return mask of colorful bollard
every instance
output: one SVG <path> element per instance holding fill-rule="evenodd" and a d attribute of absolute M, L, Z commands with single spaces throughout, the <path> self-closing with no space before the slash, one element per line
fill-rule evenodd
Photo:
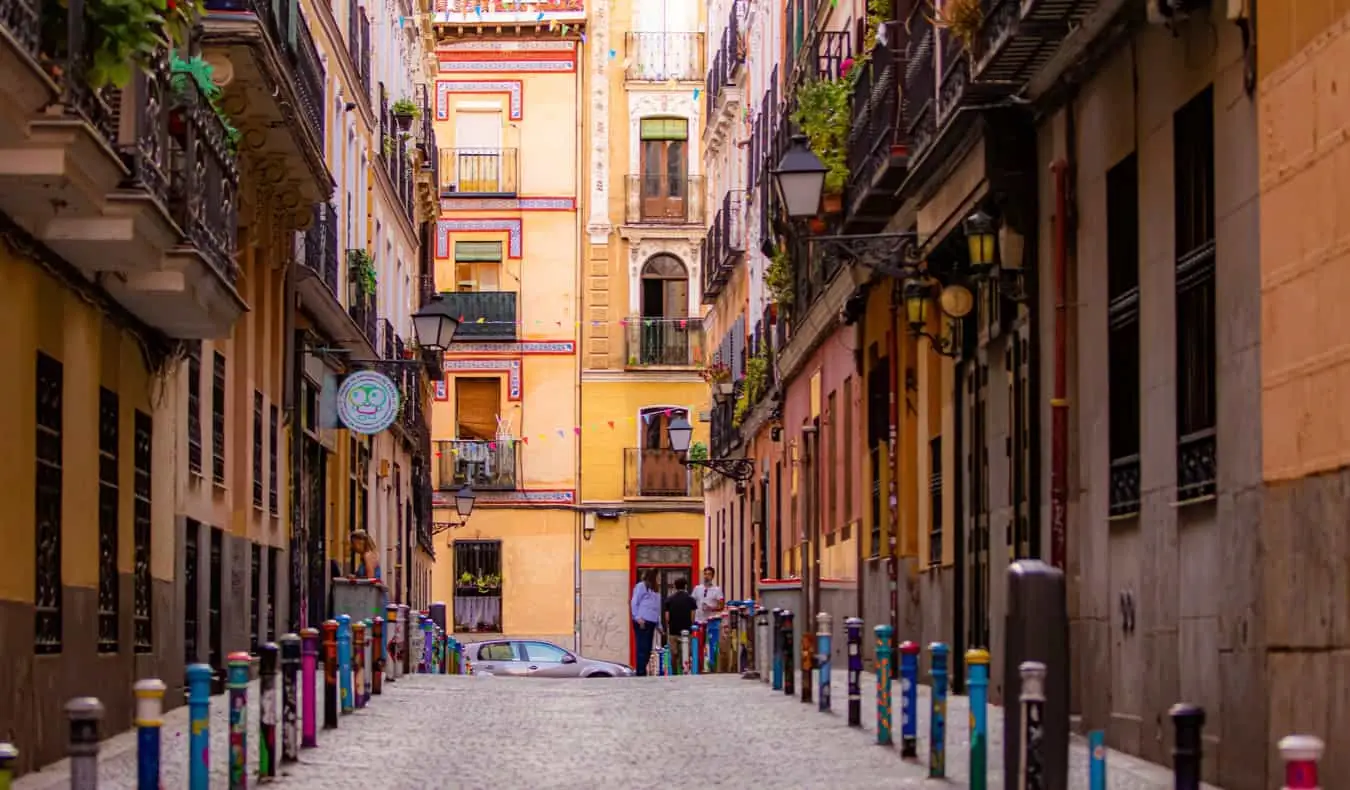
<path fill-rule="evenodd" d="M 246 790 L 248 785 L 247 758 L 247 700 L 251 659 L 247 652 L 233 652 L 227 657 L 228 671 L 227 683 L 229 703 L 229 784 L 230 790 Z"/>
<path fill-rule="evenodd" d="M 931 667 L 932 691 L 930 702 L 930 745 L 929 778 L 945 777 L 946 715 L 948 688 L 948 671 L 949 647 L 943 642 L 934 642 L 929 645 Z"/>
<path fill-rule="evenodd" d="M 384 658 L 384 617 L 376 616 L 372 622 L 372 637 L 371 641 L 373 658 L 371 667 L 372 691 L 373 695 L 381 695 L 383 688 Z"/>
<path fill-rule="evenodd" d="M 970 723 L 969 773 L 971 790 L 986 790 L 988 779 L 987 757 L 988 741 L 987 709 L 990 655 L 987 651 L 980 649 L 970 649 L 966 654 L 969 694 Z"/>
<path fill-rule="evenodd" d="M 99 725 L 104 713 L 103 704 L 95 697 L 77 697 L 67 702 L 65 709 L 69 722 L 69 733 L 68 750 L 71 790 L 96 790 L 98 781 Z"/>
<path fill-rule="evenodd" d="M 434 672 L 434 660 L 433 656 L 434 638 L 433 630 L 435 625 L 430 618 L 424 615 L 421 622 L 421 626 L 423 637 L 423 647 L 422 660 L 423 672 L 430 673 Z"/>
<path fill-rule="evenodd" d="M 794 641 L 794 614 L 789 610 L 785 610 L 781 613 L 782 623 L 783 676 L 783 689 L 785 696 L 792 697 L 795 693 L 795 685 L 794 674 L 795 670 Z"/>
<path fill-rule="evenodd" d="M 775 607 L 772 611 L 772 621 L 770 639 L 772 656 L 771 681 L 771 689 L 777 691 L 783 688 L 783 660 L 781 634 L 782 612 L 780 608 Z"/>
<path fill-rule="evenodd" d="M 889 745 L 893 744 L 892 729 L 891 670 L 892 651 L 891 642 L 894 630 L 889 624 L 874 626 L 876 661 L 876 714 L 877 718 L 876 739 L 879 745 Z"/>
<path fill-rule="evenodd" d="M 189 790 L 208 790 L 209 786 L 210 699 L 211 687 L 215 675 L 211 666 L 201 663 L 188 666 L 186 672 L 188 687 L 189 731 Z"/>
<path fill-rule="evenodd" d="M 399 676 L 400 667 L 398 645 L 398 606 L 392 603 L 387 605 L 385 614 L 384 645 L 384 654 L 386 658 L 384 671 L 387 680 L 394 683 Z"/>
<path fill-rule="evenodd" d="M 352 622 L 352 670 L 354 701 L 354 707 L 358 709 L 364 708 L 366 703 L 365 692 L 365 670 L 364 661 L 366 646 L 366 627 L 363 621 Z"/>
<path fill-rule="evenodd" d="M 135 722 L 138 732 L 137 738 L 138 790 L 160 790 L 161 764 L 161 731 L 163 723 L 163 707 L 166 685 L 158 679 L 145 679 L 134 684 L 135 708 Z M 5 784 L 0 781 L 0 788 Z"/>
<path fill-rule="evenodd" d="M 680 675 L 689 675 L 691 672 L 690 645 L 690 632 L 687 628 L 680 632 Z"/>
<path fill-rule="evenodd" d="M 398 640 L 401 659 L 400 676 L 412 674 L 411 639 L 410 619 L 411 615 L 410 606 L 401 603 L 398 607 Z"/>
<path fill-rule="evenodd" d="M 17 760 L 19 753 L 16 747 L 7 742 L 0 742 L 0 790 L 11 790 L 13 774 L 13 765 Z M 158 784 L 155 789 L 158 790 Z"/>
<path fill-rule="evenodd" d="M 901 759 L 918 760 L 917 744 L 918 660 L 920 649 L 917 643 L 906 640 L 899 645 L 899 672 L 902 715 L 901 728 Z"/>
<path fill-rule="evenodd" d="M 857 617 L 848 617 L 845 622 L 848 663 L 847 667 L 848 725 L 852 727 L 861 727 L 861 693 L 860 682 L 862 666 L 861 644 L 863 620 Z"/>
<path fill-rule="evenodd" d="M 822 712 L 829 712 L 831 708 L 831 686 L 832 618 L 830 614 L 822 612 L 817 615 L 816 651 L 818 666 L 818 681 L 819 685 L 818 700 L 818 709 Z"/>
<path fill-rule="evenodd" d="M 812 683 L 813 657 L 815 636 L 811 632 L 811 623 L 809 615 L 802 625 L 800 640 L 801 650 L 801 703 L 811 703 L 813 694 Z"/>
<path fill-rule="evenodd" d="M 700 674 L 701 664 L 703 625 L 697 622 L 693 624 L 691 632 L 691 649 L 692 651 L 690 673 L 694 676 Z"/>
<path fill-rule="evenodd" d="M 1282 758 L 1286 764 L 1284 790 L 1320 790 L 1318 771 L 1318 765 L 1324 753 L 1325 745 L 1321 739 L 1308 735 L 1291 735 L 1279 740 L 1278 747 Z"/>
<path fill-rule="evenodd" d="M 280 638 L 282 690 L 281 748 L 281 762 L 286 763 L 298 760 L 299 746 L 298 676 L 302 660 L 302 645 L 301 636 L 289 632 Z M 314 683 L 311 668 L 306 696 L 312 705 Z"/>
<path fill-rule="evenodd" d="M 339 694 L 341 713 L 346 714 L 353 712 L 355 703 L 354 696 L 352 656 L 352 628 L 350 616 L 346 614 L 338 615 L 337 648 L 337 658 Z"/>
<path fill-rule="evenodd" d="M 1089 755 L 1089 790 L 1107 790 L 1107 773 L 1105 737 L 1105 730 L 1095 730 L 1088 733 Z"/>
<path fill-rule="evenodd" d="M 770 678 L 771 672 L 771 651 L 769 647 L 769 611 L 761 608 L 755 612 L 755 637 L 752 652 L 754 663 L 754 678 L 766 683 Z"/>
<path fill-rule="evenodd" d="M 1020 664 L 1021 690 L 1019 697 L 1022 735 L 1019 746 L 1018 774 L 1018 790 L 1046 790 L 1042 748 L 1043 743 L 1046 665 L 1040 662 L 1027 661 Z"/>
<path fill-rule="evenodd" d="M 339 709 L 339 701 L 338 678 L 339 668 L 337 642 L 338 623 L 334 619 L 323 622 L 324 688 L 324 729 L 332 729 L 338 727 Z M 316 741 L 312 746 L 318 746 Z"/>
<path fill-rule="evenodd" d="M 1202 755 L 1203 748 L 1202 733 L 1205 722 L 1205 711 L 1201 707 L 1185 703 L 1177 703 L 1170 708 L 1169 715 L 1174 724 L 1174 747 L 1172 751 L 1175 790 L 1199 790 L 1201 781 Z"/>
<path fill-rule="evenodd" d="M 277 741 L 276 688 L 278 668 L 279 646 L 270 642 L 259 646 L 260 666 L 260 708 L 259 757 L 258 768 L 260 778 L 276 777 Z"/>

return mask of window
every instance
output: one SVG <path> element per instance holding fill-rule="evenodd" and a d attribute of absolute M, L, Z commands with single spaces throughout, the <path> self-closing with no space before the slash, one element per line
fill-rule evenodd
<path fill-rule="evenodd" d="M 671 421 L 680 417 L 689 418 L 685 409 L 660 406 L 643 408 L 639 412 L 639 447 L 631 455 L 636 465 L 635 470 L 631 464 L 625 474 L 632 473 L 636 476 L 636 489 L 631 492 L 638 496 L 652 496 L 659 497 L 696 495 L 690 485 L 690 470 L 683 465 L 681 457 L 669 447 L 668 428 Z"/>
<path fill-rule="evenodd" d="M 268 507 L 270 513 L 274 516 L 279 515 L 279 493 L 278 489 L 279 471 L 279 411 L 277 405 L 273 404 L 269 408 L 269 442 Z"/>
<path fill-rule="evenodd" d="M 524 642 L 527 661 L 536 662 L 562 663 L 569 655 L 566 651 L 557 646 L 541 642 Z"/>
<path fill-rule="evenodd" d="M 493 642 L 481 646 L 479 650 L 479 661 L 512 661 L 521 660 L 513 646 L 519 643 L 505 642 Z"/>
<path fill-rule="evenodd" d="M 496 437 L 501 400 L 501 382 L 499 378 L 455 378 L 456 439 L 464 440 L 494 441 Z"/>
<path fill-rule="evenodd" d="M 252 439 L 252 495 L 254 507 L 259 509 L 263 507 L 263 397 L 261 392 L 255 390 L 253 402 Z"/>
<path fill-rule="evenodd" d="M 783 526 L 783 466 L 781 461 L 776 461 L 775 465 L 774 480 L 775 490 L 773 510 L 774 528 L 774 535 L 773 568 L 770 578 L 782 578 Z"/>
<path fill-rule="evenodd" d="M 932 567 L 941 564 L 943 547 L 942 452 L 941 435 L 932 438 L 929 443 L 929 500 L 930 518 L 929 541 L 929 563 Z"/>
<path fill-rule="evenodd" d="M 119 649 L 119 590 L 118 567 L 120 494 L 119 489 L 119 403 L 117 394 L 102 386 L 99 390 L 98 447 L 98 568 L 97 613 L 98 627 L 97 648 L 99 653 L 116 653 Z"/>
<path fill-rule="evenodd" d="M 454 555 L 455 589 L 453 611 L 455 631 L 498 633 L 502 632 L 502 585 L 501 543 L 497 541 L 455 541 L 453 545 Z"/>
<path fill-rule="evenodd" d="M 152 503 L 151 498 L 153 426 L 153 417 L 137 409 L 134 413 L 133 464 L 133 627 L 134 649 L 136 653 L 150 653 L 153 648 L 153 625 L 152 580 L 150 567 L 152 552 Z"/>
<path fill-rule="evenodd" d="M 266 591 L 265 625 L 264 629 L 266 641 L 274 641 L 276 637 L 276 608 L 278 575 L 280 550 L 274 547 L 267 548 Z"/>
<path fill-rule="evenodd" d="M 825 443 L 825 463 L 827 484 L 825 517 L 823 527 L 825 532 L 830 533 L 839 527 L 838 512 L 838 500 L 836 488 L 837 479 L 836 470 L 836 439 L 837 391 L 831 391 L 827 397 L 824 425 Z"/>
<path fill-rule="evenodd" d="M 455 148 L 447 150 L 454 159 L 442 162 L 443 178 L 450 180 L 445 189 L 450 193 L 485 194 L 507 194 L 515 191 L 514 174 L 514 150 L 508 151 L 502 148 L 503 119 L 500 110 L 468 110 L 460 107 L 455 114 Z"/>
<path fill-rule="evenodd" d="M 39 654 L 56 654 L 61 652 L 63 643 L 62 579 L 63 403 L 63 365 L 58 360 L 38 352 L 36 365 L 35 550 L 35 652 Z"/>
<path fill-rule="evenodd" d="M 1136 154 L 1131 154 L 1107 172 L 1107 231 L 1109 446 L 1110 464 L 1109 515 L 1116 516 L 1138 513 L 1140 498 L 1140 399 L 1139 246 L 1138 171 Z"/>
<path fill-rule="evenodd" d="M 209 561 L 208 631 L 208 664 L 217 670 L 224 669 L 222 641 L 223 553 L 223 530 L 212 527 L 210 531 Z"/>
<path fill-rule="evenodd" d="M 871 360 L 867 379 L 868 450 L 871 484 L 870 514 L 871 518 L 870 533 L 871 557 L 882 557 L 882 545 L 883 526 L 887 511 L 883 506 L 883 474 L 888 459 L 887 444 L 889 440 L 889 358 L 878 355 L 877 344 L 873 343 L 868 353 Z"/>
<path fill-rule="evenodd" d="M 1214 156 L 1213 87 L 1207 87 L 1174 115 L 1174 189 L 1176 272 L 1177 453 L 1177 499 L 1182 501 L 1214 495 L 1217 462 L 1215 432 L 1217 404 L 1216 367 Z"/>
<path fill-rule="evenodd" d="M 495 292 L 499 290 L 503 255 L 501 241 L 456 241 L 454 247 L 456 278 L 456 290 L 462 292 Z"/>
<path fill-rule="evenodd" d="M 853 504 L 853 473 L 856 468 L 853 462 L 853 414 L 852 391 L 853 385 L 852 376 L 847 376 L 842 385 L 842 400 L 843 404 L 842 415 L 841 441 L 844 470 L 842 483 L 843 521 L 846 526 L 851 523 L 854 517 Z"/>
<path fill-rule="evenodd" d="M 353 437 L 349 441 L 349 484 L 348 497 L 349 509 L 348 530 L 349 534 L 358 530 L 368 530 L 368 479 L 370 451 L 364 438 L 359 440 Z M 359 559 L 353 554 L 350 558 L 350 572 L 354 573 Z"/>
<path fill-rule="evenodd" d="M 689 273 L 682 262 L 673 256 L 662 254 L 651 257 L 643 266 L 640 282 L 640 318 L 630 322 L 630 339 L 635 331 L 639 343 L 629 349 L 629 364 L 654 365 L 694 365 L 696 351 L 691 342 L 691 337 L 700 327 L 698 321 L 689 319 Z"/>
<path fill-rule="evenodd" d="M 683 219 L 686 215 L 689 192 L 687 183 L 688 137 L 688 120 L 681 118 L 645 118 L 640 121 L 640 173 L 641 217 L 650 219 L 661 218 Z"/>
<path fill-rule="evenodd" d="M 251 594 L 250 619 L 250 652 L 257 656 L 259 643 L 259 629 L 261 617 L 262 598 L 261 594 L 262 558 L 262 547 L 255 543 L 250 546 L 251 572 Z"/>
<path fill-rule="evenodd" d="M 212 479 L 217 484 L 224 485 L 226 477 L 225 427 L 226 363 L 224 355 L 217 351 L 213 356 L 212 402 L 211 406 L 213 439 L 212 454 Z"/>
<path fill-rule="evenodd" d="M 191 474 L 201 476 L 202 470 L 201 405 L 202 372 L 201 363 L 201 341 L 194 341 L 189 344 L 188 369 L 188 400 L 187 413 L 188 449 L 188 467 Z"/>
<path fill-rule="evenodd" d="M 184 644 L 184 660 L 186 664 L 198 663 L 199 659 L 197 644 L 199 624 L 198 547 L 201 525 L 196 521 L 188 517 L 185 521 L 183 580 L 185 602 L 183 626 Z"/>

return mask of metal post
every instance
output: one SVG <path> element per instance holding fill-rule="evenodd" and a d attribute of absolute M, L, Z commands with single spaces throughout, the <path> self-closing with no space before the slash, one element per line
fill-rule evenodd
<path fill-rule="evenodd" d="M 757 664 L 755 639 L 758 629 L 756 604 L 754 600 L 743 601 L 744 609 L 741 620 L 741 640 L 742 648 L 741 653 L 742 679 L 758 679 L 760 675 Z"/>
<path fill-rule="evenodd" d="M 361 653 L 362 685 L 360 687 L 362 707 L 369 703 L 372 693 L 373 685 L 372 672 L 374 652 L 373 647 L 373 621 L 368 618 L 362 621 L 364 628 L 363 634 L 364 638 Z"/>
<path fill-rule="evenodd" d="M 1314 736 L 1306 735 L 1290 735 L 1280 740 L 1277 746 L 1286 765 L 1284 790 L 1319 790 L 1318 764 L 1322 758 L 1325 746 L 1322 740 Z M 0 790 L 4 789 L 0 782 Z"/>
<path fill-rule="evenodd" d="M 888 623 L 874 626 L 876 661 L 876 715 L 877 719 L 876 738 L 878 744 L 890 746 L 893 742 L 892 729 L 891 679 L 891 667 L 892 653 L 891 642 L 894 631 Z"/>
<path fill-rule="evenodd" d="M 691 660 L 691 674 L 696 675 L 700 674 L 700 669 L 702 650 L 701 639 L 703 631 L 702 624 L 695 622 L 691 632 L 692 655 Z"/>
<path fill-rule="evenodd" d="M 246 790 L 248 786 L 247 757 L 247 699 L 250 676 L 251 656 L 246 652 L 233 652 L 227 657 L 228 673 L 227 687 L 230 707 L 229 712 L 229 786 L 231 790 Z"/>
<path fill-rule="evenodd" d="M 1051 787 L 1045 774 L 1043 760 L 1043 728 L 1045 699 L 1044 684 L 1047 669 L 1043 663 L 1028 661 L 1019 667 L 1021 685 L 1020 700 L 1020 752 L 1017 763 L 1017 790 L 1047 790 Z"/>
<path fill-rule="evenodd" d="M 371 642 L 372 646 L 373 660 L 371 673 L 372 677 L 372 693 L 376 695 L 382 695 L 385 656 L 384 651 L 384 617 L 376 616 L 373 621 L 372 636 Z"/>
<path fill-rule="evenodd" d="M 429 673 L 434 672 L 433 654 L 432 656 L 433 644 L 433 629 L 434 625 L 429 617 L 424 616 L 421 625 L 423 637 L 423 652 L 422 656 L 423 666 L 423 671 Z"/>
<path fill-rule="evenodd" d="M 1185 703 L 1177 703 L 1168 712 L 1174 724 L 1174 747 L 1172 751 L 1175 790 L 1199 790 L 1201 781 L 1202 754 L 1203 750 L 1202 733 L 1205 722 L 1205 710 L 1201 707 Z"/>
<path fill-rule="evenodd" d="M 411 674 L 410 627 L 410 607 L 401 603 L 398 607 L 398 637 L 401 659 L 400 676 Z"/>
<path fill-rule="evenodd" d="M 386 606 L 384 638 L 385 639 L 384 652 L 386 657 L 385 668 L 386 679 L 391 682 L 396 681 L 400 674 L 401 667 L 398 631 L 398 605 L 391 603 Z"/>
<path fill-rule="evenodd" d="M 260 778 L 276 777 L 277 742 L 276 687 L 278 668 L 279 648 L 277 644 L 269 642 L 259 646 L 260 660 L 260 717 L 259 759 L 258 768 Z"/>
<path fill-rule="evenodd" d="M 209 665 L 199 663 L 187 666 L 186 675 L 188 686 L 189 730 L 189 790 L 209 790 L 210 696 L 214 670 Z"/>
<path fill-rule="evenodd" d="M 970 721 L 969 780 L 971 790 L 985 790 L 988 783 L 987 752 L 987 708 L 990 655 L 987 651 L 980 649 L 970 649 L 966 654 L 968 692 L 969 696 Z"/>
<path fill-rule="evenodd" d="M 0 790 L 11 790 L 13 765 L 17 760 L 19 753 L 16 747 L 7 742 L 0 742 Z M 155 789 L 158 790 L 158 784 Z"/>
<path fill-rule="evenodd" d="M 772 663 L 771 668 L 771 688 L 776 691 L 781 690 L 783 685 L 783 659 L 781 635 L 782 609 L 775 607 L 771 611 L 772 619 L 770 638 L 771 656 Z"/>
<path fill-rule="evenodd" d="M 97 790 L 98 781 L 99 724 L 105 712 L 100 700 L 93 697 L 77 697 L 67 702 L 65 709 L 69 722 L 69 735 L 68 750 L 71 790 Z"/>
<path fill-rule="evenodd" d="M 354 702 L 354 707 L 358 709 L 365 707 L 365 669 L 364 662 L 366 643 L 366 627 L 363 621 L 352 622 L 352 667 Z"/>
<path fill-rule="evenodd" d="M 931 665 L 932 691 L 930 702 L 930 749 L 929 778 L 945 778 L 946 712 L 948 689 L 948 662 L 950 650 L 946 643 L 934 642 L 929 645 Z"/>
<path fill-rule="evenodd" d="M 163 705 L 166 685 L 158 679 L 145 679 L 134 684 L 135 708 L 135 723 L 138 729 L 138 790 L 160 790 L 161 766 L 161 736 Z M 0 788 L 8 783 L 0 780 Z"/>
<path fill-rule="evenodd" d="M 1048 788 L 1068 787 L 1069 739 L 1069 651 L 1066 589 L 1064 572 L 1039 560 L 1020 560 L 1011 564 L 1006 573 L 1008 587 L 1003 654 L 1003 698 L 1011 705 L 1020 698 L 1021 663 L 1031 661 L 1043 664 L 1045 671 L 1039 692 L 1043 697 L 1042 718 L 1037 727 L 1041 742 L 1039 746 L 1041 781 Z M 1021 743 L 1024 732 L 1019 715 L 1004 716 L 1004 788 L 1017 788 L 1022 779 L 1017 772 L 1022 751 Z"/>
<path fill-rule="evenodd" d="M 754 654 L 755 662 L 755 677 L 763 682 L 769 681 L 771 673 L 771 657 L 772 651 L 770 647 L 769 636 L 770 631 L 769 620 L 770 613 L 762 608 L 757 611 L 755 616 L 756 626 Z"/>
<path fill-rule="evenodd" d="M 351 619 L 349 615 L 343 614 L 338 616 L 337 647 L 337 660 L 340 708 L 343 714 L 352 713 L 355 708 L 353 681 L 352 654 L 352 634 Z"/>
<path fill-rule="evenodd" d="M 802 624 L 800 639 L 801 649 L 801 702 L 810 704 L 813 695 L 812 684 L 813 657 L 815 636 L 811 632 L 811 621 L 808 614 Z"/>
<path fill-rule="evenodd" d="M 339 710 L 339 699 L 338 680 L 339 668 L 337 642 L 338 623 L 334 619 L 323 622 L 324 688 L 324 729 L 338 728 Z M 316 741 L 312 746 L 318 746 Z"/>
<path fill-rule="evenodd" d="M 680 674 L 688 676 L 691 672 L 690 643 L 690 632 L 687 628 L 680 632 L 679 640 L 681 657 L 680 662 Z"/>
<path fill-rule="evenodd" d="M 899 645 L 899 673 L 902 714 L 901 755 L 902 759 L 918 760 L 917 746 L 918 660 L 920 649 L 917 643 L 906 640 Z"/>
<path fill-rule="evenodd" d="M 819 685 L 818 700 L 818 709 L 822 712 L 829 712 L 831 708 L 831 684 L 832 618 L 830 614 L 823 612 L 817 614 L 817 642 L 816 651 L 818 659 L 818 681 Z"/>
<path fill-rule="evenodd" d="M 1089 753 L 1089 790 L 1107 790 L 1105 731 L 1101 730 L 1095 730 L 1088 733 Z"/>
<path fill-rule="evenodd" d="M 786 609 L 781 612 L 782 624 L 783 677 L 783 691 L 786 696 L 794 696 L 795 691 L 794 668 L 795 670 L 793 613 Z"/>
<path fill-rule="evenodd" d="M 848 663 L 847 667 L 848 723 L 850 727 L 861 727 L 861 697 L 860 678 L 862 667 L 861 645 L 863 620 L 857 617 L 850 617 L 845 620 Z"/>
<path fill-rule="evenodd" d="M 301 637 L 289 632 L 280 638 L 282 681 L 282 717 L 281 760 L 284 764 L 298 760 L 299 745 L 298 676 L 302 659 L 301 654 L 302 648 Z M 311 701 L 314 695 L 313 675 L 311 670 L 308 689 L 306 695 Z"/>

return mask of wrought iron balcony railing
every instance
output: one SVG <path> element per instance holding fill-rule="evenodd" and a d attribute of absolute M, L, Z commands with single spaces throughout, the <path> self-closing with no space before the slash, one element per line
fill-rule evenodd
<path fill-rule="evenodd" d="M 627 367 L 633 368 L 650 367 L 676 367 L 701 365 L 704 358 L 704 336 L 701 318 L 681 317 L 676 318 L 633 316 L 626 319 L 627 353 Z"/>
<path fill-rule="evenodd" d="M 303 233 L 303 264 L 314 272 L 332 293 L 335 299 L 339 298 L 338 226 L 336 208 L 329 203 L 314 205 L 312 225 Z"/>
<path fill-rule="evenodd" d="M 455 335 L 455 341 L 515 341 L 518 335 L 517 296 L 516 292 L 447 292 L 441 294 L 441 303 L 451 314 L 459 319 L 460 323 Z"/>
<path fill-rule="evenodd" d="M 847 145 L 848 182 L 846 186 L 847 201 L 845 221 L 846 231 L 879 232 L 889 221 L 900 204 L 894 194 L 903 182 L 907 169 L 909 152 L 901 108 L 900 79 L 906 64 L 896 54 L 904 52 L 909 40 L 903 24 L 889 21 L 884 28 L 886 44 L 877 43 L 871 57 L 856 76 L 851 104 L 852 117 Z"/>
<path fill-rule="evenodd" d="M 349 292 L 348 313 L 360 329 L 372 347 L 378 349 L 379 338 L 377 325 L 375 285 L 364 276 L 365 267 L 370 266 L 368 253 L 364 250 L 352 249 L 347 251 Z"/>
<path fill-rule="evenodd" d="M 439 491 L 455 491 L 467 484 L 478 490 L 517 490 L 519 474 L 519 442 L 513 439 L 503 439 L 499 441 L 467 440 L 441 440 L 433 442 L 436 465 L 434 484 Z"/>
<path fill-rule="evenodd" d="M 518 191 L 518 157 L 516 148 L 447 148 L 439 149 L 441 196 L 514 196 Z"/>
<path fill-rule="evenodd" d="M 649 497 L 675 498 L 682 497 L 702 497 L 703 493 L 701 470 L 687 468 L 682 462 L 681 456 L 671 449 L 626 448 L 624 459 L 625 485 L 624 495 L 628 498 Z"/>
<path fill-rule="evenodd" d="M 629 175 L 627 179 L 626 202 L 626 223 L 631 224 L 696 224 L 703 220 L 703 205 L 704 193 L 702 176 L 692 176 L 672 178 L 664 174 L 650 175 Z"/>
<path fill-rule="evenodd" d="M 904 25 L 909 34 L 906 44 L 901 94 L 905 132 L 915 151 L 926 148 L 936 130 L 937 75 L 936 70 L 937 31 L 925 11 L 923 3 L 916 3 Z"/>
<path fill-rule="evenodd" d="M 727 23 L 722 32 L 719 48 L 708 70 L 705 79 L 705 118 L 712 118 L 719 109 L 724 90 L 727 86 L 734 85 L 741 72 L 746 59 L 746 42 L 740 26 L 746 15 L 746 4 L 741 0 L 736 0 L 730 9 Z"/>
<path fill-rule="evenodd" d="M 632 81 L 658 82 L 699 80 L 704 73 L 704 40 L 702 32 L 631 32 L 626 34 L 626 59 L 625 78 Z"/>

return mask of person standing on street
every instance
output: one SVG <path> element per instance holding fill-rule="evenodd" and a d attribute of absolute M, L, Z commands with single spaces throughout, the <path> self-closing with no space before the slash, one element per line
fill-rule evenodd
<path fill-rule="evenodd" d="M 671 656 L 672 671 L 676 674 L 682 674 L 682 657 L 678 647 L 681 643 L 679 639 L 682 633 L 691 630 L 697 604 L 688 591 L 688 579 L 678 578 L 674 583 L 676 591 L 666 599 L 664 608 L 665 624 L 665 631 L 667 638 L 667 645 L 672 649 Z"/>
<path fill-rule="evenodd" d="M 657 590 L 657 571 L 648 568 L 634 588 L 630 604 L 630 609 L 635 631 L 636 657 L 636 675 L 645 677 L 653 648 L 654 631 L 661 622 L 662 608 L 661 596 Z"/>
<path fill-rule="evenodd" d="M 720 634 L 720 615 L 725 607 L 725 599 L 721 588 L 715 583 L 716 571 L 711 565 L 704 568 L 702 583 L 695 588 L 692 596 L 697 605 L 696 617 L 698 622 L 704 626 L 705 640 L 709 664 L 715 668 Z"/>

